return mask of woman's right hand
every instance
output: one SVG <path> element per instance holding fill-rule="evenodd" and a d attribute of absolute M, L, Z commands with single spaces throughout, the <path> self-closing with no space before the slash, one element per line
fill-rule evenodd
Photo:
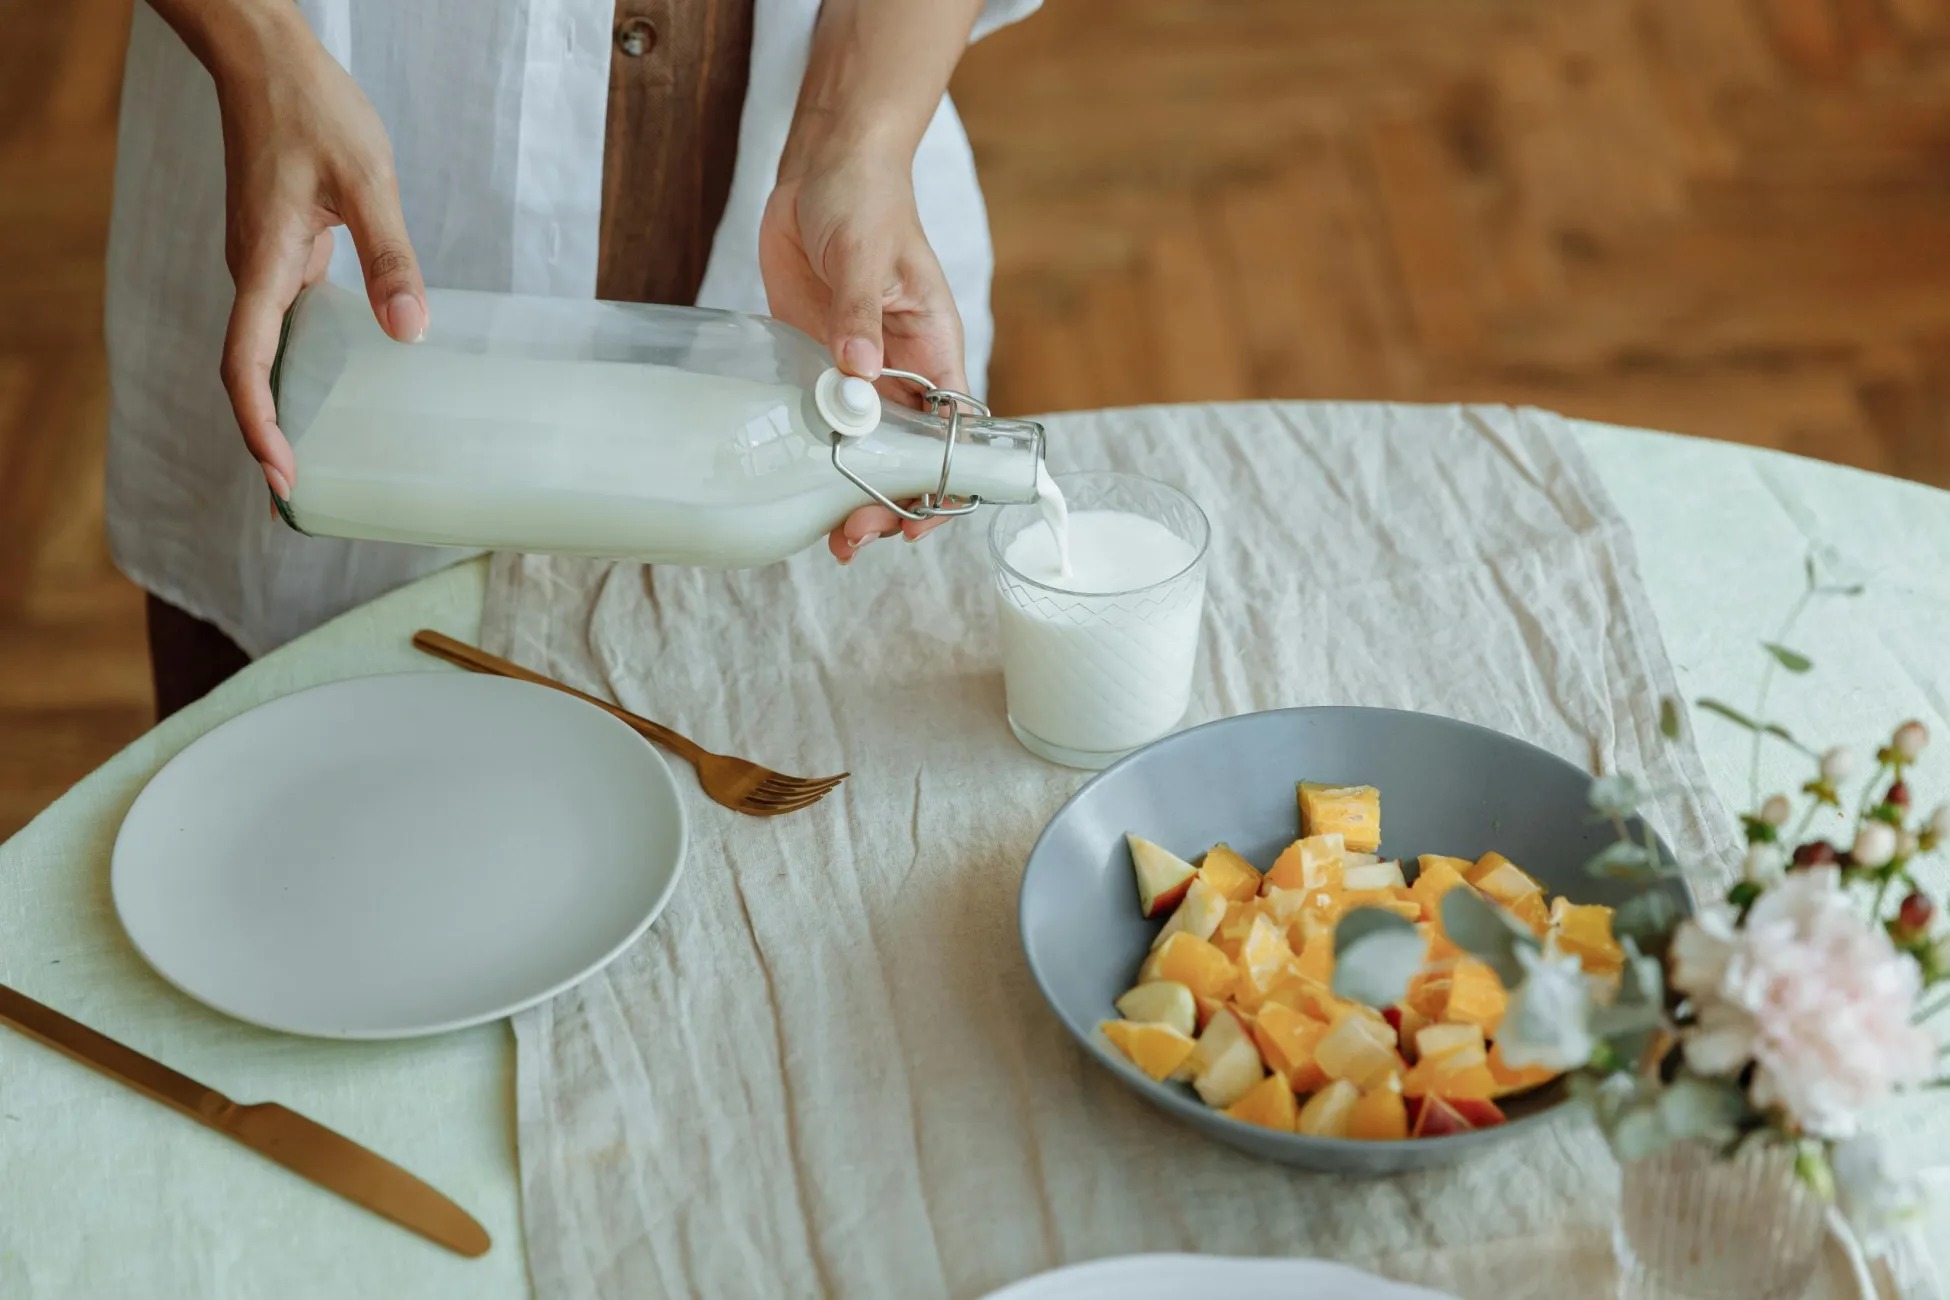
<path fill-rule="evenodd" d="M 289 0 L 152 0 L 210 71 L 217 87 L 226 167 L 226 260 L 237 291 L 223 349 L 221 375 L 244 439 L 279 499 L 288 497 L 294 477 L 293 451 L 277 423 L 269 379 L 285 314 L 303 287 L 324 277 L 332 248 L 332 227 L 347 225 L 357 249 L 372 308 L 384 331 L 399 342 L 416 342 L 429 322 L 424 286 L 403 220 L 390 146 L 380 119 L 354 81 L 324 49 Z"/>

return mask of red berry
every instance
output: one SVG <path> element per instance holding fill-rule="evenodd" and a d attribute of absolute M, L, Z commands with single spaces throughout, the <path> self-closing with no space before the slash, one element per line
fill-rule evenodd
<path fill-rule="evenodd" d="M 1920 892 L 1912 892 L 1902 902 L 1898 916 L 1898 924 L 1904 931 L 1919 937 L 1925 933 L 1933 920 L 1935 907 L 1931 900 Z"/>
<path fill-rule="evenodd" d="M 1824 840 L 1816 840 L 1798 846 L 1793 850 L 1792 861 L 1796 867 L 1816 866 L 1833 864 L 1838 861 L 1837 851 L 1832 844 Z"/>
<path fill-rule="evenodd" d="M 1885 802 L 1898 808 L 1907 809 L 1910 804 L 1910 794 L 1905 783 L 1901 781 L 1896 781 L 1890 786 L 1885 796 Z"/>

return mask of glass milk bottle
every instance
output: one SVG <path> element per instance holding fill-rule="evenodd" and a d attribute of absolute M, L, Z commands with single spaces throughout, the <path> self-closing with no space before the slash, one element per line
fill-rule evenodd
<path fill-rule="evenodd" d="M 280 425 L 294 446 L 296 476 L 283 518 L 308 534 L 473 548 L 563 553 L 720 567 L 758 566 L 784 558 L 817 541 L 861 504 L 878 499 L 910 518 L 971 511 L 980 501 L 1027 502 L 1035 500 L 1044 444 L 1040 425 L 995 419 L 974 399 L 936 389 L 924 376 L 888 371 L 921 391 L 925 412 L 883 402 L 871 384 L 841 374 L 811 338 L 774 320 L 692 308 L 431 290 L 429 332 L 418 345 L 397 344 L 381 332 L 363 295 L 326 283 L 305 290 L 290 312 L 271 377 Z"/>

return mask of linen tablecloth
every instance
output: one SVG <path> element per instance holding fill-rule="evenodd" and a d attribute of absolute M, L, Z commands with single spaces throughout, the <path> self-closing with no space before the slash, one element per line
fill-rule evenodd
<path fill-rule="evenodd" d="M 1016 882 L 1034 834 L 1082 778 L 1017 748 L 1005 725 L 981 529 L 962 526 L 916 544 L 877 542 L 844 575 L 813 555 L 759 572 L 727 573 L 498 556 L 482 625 L 487 647 L 691 733 L 703 744 L 810 776 L 850 768 L 853 779 L 813 810 L 772 821 L 744 820 L 695 796 L 691 859 L 674 903 L 649 935 L 592 981 L 517 1020 L 519 1145 L 531 1272 L 542 1300 L 661 1295 L 968 1297 L 1065 1261 L 1144 1250 L 1327 1255 L 1467 1295 L 1593 1295 L 1607 1282 L 1615 1168 L 1589 1124 L 1569 1118 L 1453 1169 L 1361 1182 L 1259 1164 L 1166 1121 L 1084 1057 L 1037 998 L 1015 939 Z M 1357 703 L 1441 712 L 1524 736 L 1585 767 L 1640 774 L 1667 793 L 1655 819 L 1669 836 L 1731 865 L 1732 831 L 1691 748 L 1659 740 L 1656 701 L 1675 688 L 1625 528 L 1560 420 L 1535 411 L 1337 406 L 1329 420 L 1306 408 L 1176 408 L 1061 417 L 1049 426 L 1054 467 L 1130 469 L 1184 486 L 1214 525 L 1206 617 L 1191 721 L 1290 704 Z"/>

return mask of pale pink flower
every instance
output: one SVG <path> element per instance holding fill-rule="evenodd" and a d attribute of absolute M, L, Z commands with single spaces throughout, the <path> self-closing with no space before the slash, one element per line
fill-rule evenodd
<path fill-rule="evenodd" d="M 1731 907 L 1713 907 L 1678 928 L 1672 950 L 1672 984 L 1690 998 L 1697 1020 L 1684 1034 L 1688 1064 L 1705 1075 L 1732 1074 L 1754 1061 L 1753 1101 L 1762 1108 L 1779 1107 L 1805 1132 L 1824 1137 L 1848 1136 L 1857 1113 L 1901 1087 L 1927 1080 L 1935 1064 L 1936 1042 L 1925 1029 L 1910 1023 L 1922 980 L 1915 961 L 1896 951 L 1884 931 L 1862 920 L 1844 892 L 1834 867 L 1798 871 L 1762 893 L 1742 926 Z"/>

